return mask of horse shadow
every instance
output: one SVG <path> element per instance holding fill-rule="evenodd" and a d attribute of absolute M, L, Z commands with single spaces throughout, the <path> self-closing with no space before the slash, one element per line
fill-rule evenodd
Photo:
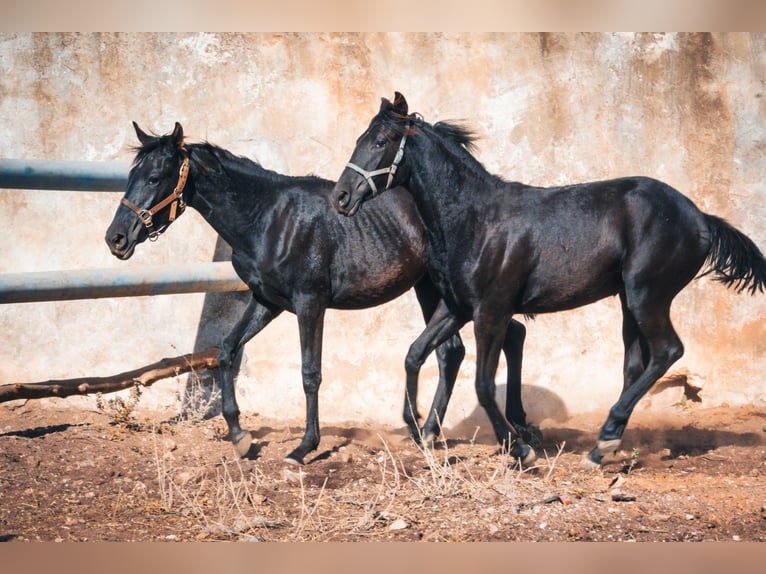
<path fill-rule="evenodd" d="M 527 420 L 539 426 L 544 421 L 550 421 L 562 423 L 569 419 L 569 412 L 562 398 L 556 393 L 544 387 L 534 385 L 522 384 L 521 390 L 524 407 L 527 414 Z M 451 439 L 461 442 L 466 440 L 480 444 L 496 444 L 496 439 L 489 420 L 483 408 L 477 404 L 473 411 L 458 421 L 445 426 L 444 434 Z M 504 411 L 506 388 L 505 383 L 496 386 L 496 397 L 500 409 Z M 448 413 L 448 421 L 454 418 Z"/>

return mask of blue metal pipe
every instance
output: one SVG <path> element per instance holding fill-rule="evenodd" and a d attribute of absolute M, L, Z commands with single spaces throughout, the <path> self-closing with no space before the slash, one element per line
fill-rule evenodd
<path fill-rule="evenodd" d="M 123 162 L 102 162 L 0 159 L 0 188 L 81 191 L 125 191 L 130 164 Z"/>
<path fill-rule="evenodd" d="M 245 291 L 249 289 L 235 273 L 229 261 L 191 264 L 98 269 L 33 272 L 0 274 L 0 304 L 83 299 L 205 292 Z"/>

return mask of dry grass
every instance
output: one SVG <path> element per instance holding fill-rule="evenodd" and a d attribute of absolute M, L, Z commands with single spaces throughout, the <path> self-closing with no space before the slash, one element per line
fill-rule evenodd
<path fill-rule="evenodd" d="M 194 473 L 174 466 L 172 453 L 167 450 L 167 442 L 155 435 L 155 459 L 160 506 L 167 512 L 177 512 L 193 518 L 200 538 L 259 540 L 273 539 L 307 541 L 386 539 L 421 522 L 424 515 L 448 517 L 452 507 L 470 504 L 478 512 L 493 505 L 516 509 L 529 500 L 539 500 L 547 493 L 563 444 L 553 458 L 544 457 L 535 467 L 523 469 L 505 452 L 499 452 L 469 443 L 455 453 L 448 440 L 442 440 L 434 447 L 418 446 L 414 455 L 405 460 L 391 448 L 387 440 L 379 434 L 380 447 L 369 454 L 365 475 L 344 485 L 327 488 L 332 475 L 318 476 L 312 466 L 299 468 L 284 466 L 280 476 L 266 476 L 256 461 L 220 460 L 210 469 Z M 362 465 L 366 460 L 358 459 L 334 464 Z"/>

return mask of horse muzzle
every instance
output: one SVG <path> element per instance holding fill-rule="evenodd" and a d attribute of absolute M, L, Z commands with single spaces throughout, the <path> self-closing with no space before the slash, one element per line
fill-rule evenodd
<path fill-rule="evenodd" d="M 105 240 L 112 254 L 119 259 L 126 260 L 132 256 L 139 242 L 140 227 L 136 226 L 128 226 L 126 230 L 124 225 L 114 221 L 107 230 L 105 236 Z"/>
<path fill-rule="evenodd" d="M 340 191 L 337 196 L 335 208 L 339 213 L 348 217 L 353 217 L 360 208 L 362 204 L 362 197 L 356 197 L 355 199 L 353 195 L 347 191 Z"/>

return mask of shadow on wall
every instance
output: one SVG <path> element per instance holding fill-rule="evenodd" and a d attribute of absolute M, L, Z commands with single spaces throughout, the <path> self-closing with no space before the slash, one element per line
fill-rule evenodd
<path fill-rule="evenodd" d="M 250 291 L 207 293 L 205 296 L 193 352 L 199 352 L 213 346 L 220 346 L 224 337 L 228 335 L 234 325 L 243 315 L 252 295 Z M 207 372 L 197 379 L 196 374 L 188 375 L 184 389 L 182 403 L 182 412 L 199 413 L 202 408 L 205 412 L 201 414 L 206 418 L 213 418 L 221 413 L 220 393 L 218 385 L 218 369 Z M 218 236 L 213 257 L 213 262 L 230 261 L 232 253 L 230 246 Z M 238 373 L 241 365 L 242 353 L 240 352 L 233 365 L 234 373 Z"/>

